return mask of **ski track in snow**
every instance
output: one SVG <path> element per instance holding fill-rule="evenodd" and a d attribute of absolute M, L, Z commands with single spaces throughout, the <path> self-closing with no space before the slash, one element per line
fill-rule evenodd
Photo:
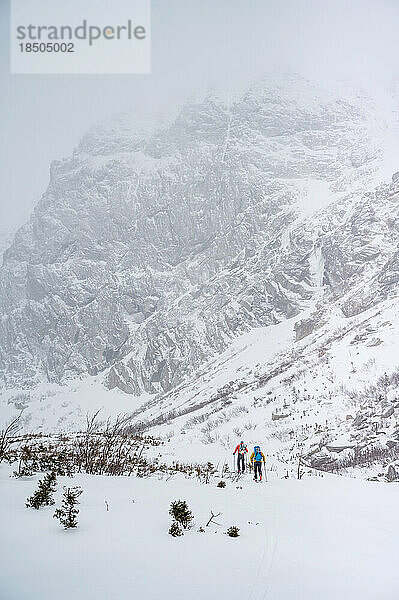
<path fill-rule="evenodd" d="M 264 543 L 262 555 L 250 595 L 249 595 L 248 600 L 267 600 L 268 596 L 268 592 L 270 585 L 270 574 L 272 569 L 277 547 L 278 539 L 275 532 L 278 531 L 276 509 L 272 504 L 271 509 L 272 518 L 270 531 L 265 530 L 264 535 Z M 263 487 L 261 492 L 264 492 Z"/>

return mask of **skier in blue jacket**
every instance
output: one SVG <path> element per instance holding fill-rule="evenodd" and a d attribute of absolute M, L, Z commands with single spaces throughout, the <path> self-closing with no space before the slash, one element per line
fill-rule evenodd
<path fill-rule="evenodd" d="M 265 465 L 265 456 L 261 451 L 260 446 L 255 446 L 254 448 L 254 452 L 251 454 L 250 459 L 252 465 L 253 463 L 254 469 L 254 480 L 257 481 L 257 475 L 259 472 L 259 480 L 262 481 L 262 460 L 264 465 Z"/>

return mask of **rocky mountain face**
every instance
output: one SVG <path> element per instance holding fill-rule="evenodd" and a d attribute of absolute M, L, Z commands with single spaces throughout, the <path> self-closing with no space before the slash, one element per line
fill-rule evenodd
<path fill-rule="evenodd" d="M 0 376 L 5 386 L 31 386 L 43 380 L 60 383 L 83 374 L 103 374 L 105 385 L 131 394 L 167 392 L 198 370 L 206 360 L 222 352 L 235 337 L 254 328 L 278 323 L 313 307 L 313 313 L 296 325 L 297 339 L 302 339 L 328 320 L 327 307 L 337 302 L 344 315 L 351 317 L 390 295 L 399 278 L 397 180 L 368 194 L 383 156 L 372 130 L 376 126 L 363 99 L 343 100 L 322 92 L 305 81 L 293 79 L 279 85 L 259 84 L 229 104 L 211 96 L 198 103 L 187 104 L 174 120 L 163 126 L 146 127 L 125 116 L 92 130 L 84 137 L 72 157 L 52 164 L 50 184 L 26 225 L 19 230 L 10 248 L 5 253 L 0 275 Z"/>

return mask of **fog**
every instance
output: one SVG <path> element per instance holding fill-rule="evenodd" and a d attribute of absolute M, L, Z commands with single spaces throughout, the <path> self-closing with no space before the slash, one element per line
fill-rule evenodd
<path fill-rule="evenodd" d="M 365 87 L 378 97 L 382 97 L 385 89 L 398 76 L 399 58 L 396 39 L 399 28 L 399 5 L 397 0 L 253 0 L 152 0 L 152 73 L 148 75 L 9 75 L 9 4 L 7 0 L 0 0 L 1 87 L 0 108 L 1 141 L 0 152 L 0 235 L 14 230 L 28 218 L 34 204 L 46 188 L 50 161 L 70 154 L 84 132 L 95 122 L 121 110 L 134 109 L 139 115 L 144 107 L 154 113 L 181 103 L 188 98 L 214 88 L 233 94 L 236 89 L 261 78 L 271 71 L 288 70 L 297 72 L 326 86 L 334 86 L 339 79 Z"/>

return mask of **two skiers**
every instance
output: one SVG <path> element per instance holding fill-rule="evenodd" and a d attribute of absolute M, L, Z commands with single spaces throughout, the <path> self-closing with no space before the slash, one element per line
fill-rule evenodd
<path fill-rule="evenodd" d="M 254 468 L 254 480 L 257 481 L 259 473 L 259 480 L 262 481 L 262 461 L 265 466 L 265 455 L 261 451 L 260 446 L 255 446 L 253 452 L 250 457 L 250 461 Z M 248 451 L 247 447 L 242 440 L 234 450 L 233 455 L 237 454 L 237 465 L 238 473 L 244 473 L 245 469 L 245 455 Z"/>
<path fill-rule="evenodd" d="M 254 448 L 254 452 L 251 454 L 250 459 L 252 465 L 253 463 L 254 469 L 254 480 L 257 481 L 257 475 L 259 472 L 259 480 L 262 481 L 262 460 L 264 465 L 265 465 L 265 456 L 261 451 L 260 446 L 255 446 Z"/>
<path fill-rule="evenodd" d="M 245 469 L 245 454 L 249 452 L 246 446 L 242 440 L 237 446 L 233 453 L 233 457 L 237 452 L 237 461 L 238 473 L 244 473 Z"/>

